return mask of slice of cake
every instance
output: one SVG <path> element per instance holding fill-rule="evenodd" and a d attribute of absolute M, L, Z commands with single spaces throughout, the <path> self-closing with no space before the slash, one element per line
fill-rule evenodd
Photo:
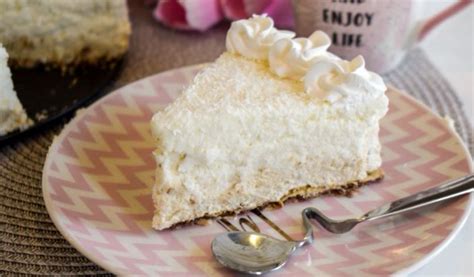
<path fill-rule="evenodd" d="M 328 192 L 347 191 L 365 183 L 382 177 L 378 121 L 387 113 L 388 99 L 385 95 L 386 87 L 380 76 L 365 69 L 363 58 L 359 56 L 351 61 L 342 60 L 327 51 L 330 41 L 326 34 L 319 31 L 307 38 L 292 39 L 293 33 L 274 29 L 271 18 L 255 15 L 252 19 L 235 21 L 228 32 L 226 43 L 227 51 L 195 77 L 192 83 L 174 103 L 153 116 L 151 126 L 157 147 L 154 153 L 157 164 L 153 198 L 156 209 L 152 226 L 159 230 L 203 217 L 208 218 L 247 210 L 273 203 L 281 203 L 290 198 L 309 198 Z"/>
<path fill-rule="evenodd" d="M 63 67 L 85 63 L 94 63 L 116 59 L 124 54 L 128 48 L 128 43 L 130 32 L 130 24 L 128 18 L 128 12 L 125 0 L 83 0 L 79 1 L 63 0 L 0 0 L 0 41 L 8 51 L 11 59 L 10 64 L 23 67 L 31 67 L 37 64 L 45 64 Z"/>
<path fill-rule="evenodd" d="M 0 135 L 3 135 L 16 129 L 26 128 L 29 124 L 29 121 L 25 112 L 23 109 L 21 104 L 17 97 L 15 90 L 14 92 L 13 84 L 11 78 L 11 73 L 9 68 L 7 64 L 8 59 L 8 55 L 6 51 L 0 43 Z"/>

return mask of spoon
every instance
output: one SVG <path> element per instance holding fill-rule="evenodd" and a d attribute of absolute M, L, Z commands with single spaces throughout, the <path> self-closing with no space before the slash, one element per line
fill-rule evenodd
<path fill-rule="evenodd" d="M 302 241 L 282 241 L 261 233 L 239 231 L 220 234 L 212 241 L 211 248 L 214 256 L 218 262 L 227 267 L 245 273 L 258 275 L 279 269 L 285 264 L 293 252 L 297 249 L 307 244 L 311 244 L 313 240 L 313 232 L 310 218 L 316 220 L 322 227 L 331 232 L 341 234 L 349 231 L 362 222 L 369 221 L 386 217 L 408 211 L 455 197 L 465 194 L 470 193 L 474 191 L 474 175 L 472 174 L 461 178 L 453 180 L 434 188 L 426 190 L 381 206 L 365 214 L 358 218 L 343 220 L 333 220 L 327 217 L 316 209 L 311 207 L 305 208 L 302 212 L 303 223 L 306 233 Z"/>
<path fill-rule="evenodd" d="M 289 257 L 295 250 L 304 245 L 313 243 L 313 230 L 308 216 L 303 215 L 303 222 L 306 233 L 302 241 L 282 241 L 261 233 L 241 231 L 236 231 L 220 234 L 212 242 L 211 247 L 214 257 L 223 265 L 229 268 L 242 272 L 256 275 L 260 275 L 281 268 L 287 261 Z"/>

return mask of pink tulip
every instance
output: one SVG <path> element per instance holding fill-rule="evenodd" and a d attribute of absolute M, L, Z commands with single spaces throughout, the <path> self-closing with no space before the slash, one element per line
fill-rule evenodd
<path fill-rule="evenodd" d="M 205 31 L 221 20 L 224 16 L 228 19 L 233 20 L 247 18 L 254 14 L 266 14 L 274 19 L 276 26 L 286 28 L 292 28 L 294 24 L 291 4 L 291 0 L 159 0 L 154 12 L 155 18 L 164 24 L 173 28 L 184 30 L 194 30 Z"/>
<path fill-rule="evenodd" d="M 202 31 L 206 30 L 221 20 L 223 16 L 221 12 L 219 0 L 160 0 L 154 12 L 154 17 L 166 25 L 177 29 L 190 30 L 197 30 Z"/>
<path fill-rule="evenodd" d="M 226 18 L 233 20 L 247 18 L 254 14 L 266 14 L 274 19 L 276 26 L 286 28 L 292 28 L 294 24 L 292 11 L 291 0 L 220 0 L 223 12 Z"/>

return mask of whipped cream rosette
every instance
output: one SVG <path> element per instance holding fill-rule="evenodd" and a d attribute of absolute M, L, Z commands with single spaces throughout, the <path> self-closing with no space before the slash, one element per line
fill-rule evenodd
<path fill-rule="evenodd" d="M 274 21 L 265 15 L 253 15 L 251 19 L 240 20 L 233 22 L 227 34 L 226 41 L 226 47 L 229 52 L 233 53 L 237 53 L 248 58 L 260 60 L 265 60 L 267 59 L 270 47 L 278 40 L 286 38 L 291 38 L 295 36 L 294 32 L 278 30 L 274 27 Z"/>
<path fill-rule="evenodd" d="M 383 80 L 378 74 L 368 71 L 365 67 L 365 62 L 363 57 L 359 55 L 351 61 L 331 59 L 324 57 L 320 57 L 315 60 L 311 68 L 306 74 L 304 78 L 304 83 L 306 92 L 321 99 L 325 99 L 330 102 L 334 102 L 344 97 L 370 94 L 369 95 L 375 97 L 382 95 L 387 90 Z"/>
<path fill-rule="evenodd" d="M 300 80 L 305 74 L 316 58 L 323 56 L 334 58 L 338 58 L 336 56 L 328 52 L 327 51 L 331 43 L 330 39 L 327 34 L 321 31 L 316 31 L 308 38 L 301 38 L 291 39 L 287 38 L 281 39 L 274 43 L 270 50 L 268 57 L 270 68 L 274 73 L 280 77 Z"/>

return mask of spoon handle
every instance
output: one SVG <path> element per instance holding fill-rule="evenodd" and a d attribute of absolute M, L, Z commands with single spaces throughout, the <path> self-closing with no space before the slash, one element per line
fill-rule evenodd
<path fill-rule="evenodd" d="M 361 221 L 371 220 L 389 216 L 411 210 L 438 202 L 465 194 L 470 193 L 474 191 L 474 175 L 470 174 L 461 178 L 449 181 L 441 185 L 392 202 L 384 205 L 365 214 L 361 219 Z"/>

